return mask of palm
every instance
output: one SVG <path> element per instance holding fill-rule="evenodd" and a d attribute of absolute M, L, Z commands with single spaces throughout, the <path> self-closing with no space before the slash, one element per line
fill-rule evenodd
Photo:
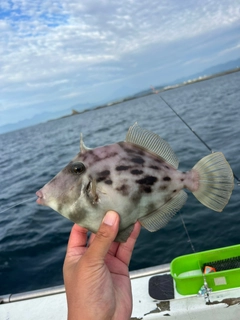
<path fill-rule="evenodd" d="M 132 305 L 131 286 L 129 276 L 128 267 L 136 239 L 140 231 L 140 224 L 137 223 L 134 231 L 126 243 L 117 243 L 113 242 L 107 251 L 101 253 L 102 247 L 100 238 L 93 240 L 99 236 L 92 235 L 89 242 L 90 246 L 86 248 L 87 230 L 75 225 L 70 236 L 69 243 L 64 265 L 64 279 L 69 307 L 71 304 L 71 310 L 81 310 L 78 319 L 95 319 L 96 315 L 99 320 L 102 319 L 125 320 L 129 318 L 131 314 Z M 81 297 L 78 299 L 75 297 Z"/>
<path fill-rule="evenodd" d="M 132 305 L 131 285 L 129 276 L 128 265 L 115 256 L 109 254 L 106 256 L 105 263 L 106 276 L 108 279 L 108 281 L 105 281 L 106 286 L 106 290 L 110 291 L 109 290 L 109 286 L 113 287 L 111 291 L 112 295 L 109 293 L 109 303 L 113 303 L 113 295 L 114 295 L 115 310 L 115 314 L 119 314 L 119 309 L 122 314 L 122 319 L 128 319 L 129 315 L 129 311 L 131 311 Z"/>

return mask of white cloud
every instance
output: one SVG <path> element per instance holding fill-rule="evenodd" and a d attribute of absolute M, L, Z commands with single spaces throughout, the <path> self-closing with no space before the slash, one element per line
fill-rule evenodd
<path fill-rule="evenodd" d="M 107 0 L 61 0 L 57 1 L 43 0 L 1 0 L 0 5 L 1 13 L 0 20 L 1 41 L 0 46 L 0 91 L 3 97 L 4 109 L 14 108 L 18 105 L 22 107 L 45 101 L 54 101 L 54 95 L 57 105 L 59 97 L 78 97 L 80 88 L 81 93 L 92 87 L 106 86 L 139 75 L 162 69 L 171 64 L 175 66 L 177 53 L 173 48 L 180 48 L 178 60 L 181 61 L 186 57 L 182 64 L 191 65 L 190 61 L 197 61 L 202 53 L 189 58 L 190 51 L 197 50 L 198 43 L 196 39 L 201 39 L 201 46 L 206 45 L 206 51 L 210 42 L 215 40 L 210 36 L 215 32 L 232 28 L 239 28 L 240 9 L 239 1 L 229 0 L 222 2 L 216 0 L 192 1 L 188 0 L 184 1 L 152 0 L 147 2 L 134 0 L 111 1 Z M 236 45 L 233 40 L 229 48 L 223 44 L 218 50 L 225 53 Z M 1 103 L 0 110 L 4 110 Z"/>
<path fill-rule="evenodd" d="M 237 50 L 238 54 L 240 51 L 239 52 L 240 48 L 240 43 L 238 43 L 238 44 L 232 47 L 225 49 L 220 52 L 219 51 L 219 55 L 224 55 L 229 53 L 229 52 Z"/>

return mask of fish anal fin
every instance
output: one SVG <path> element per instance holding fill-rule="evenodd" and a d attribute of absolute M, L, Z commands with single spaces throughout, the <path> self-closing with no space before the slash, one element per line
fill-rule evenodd
<path fill-rule="evenodd" d="M 117 242 L 126 242 L 127 240 L 134 228 L 134 224 L 131 225 L 125 229 L 120 231 L 117 235 L 114 241 Z"/>
<path fill-rule="evenodd" d="M 163 160 L 169 164 L 174 168 L 177 169 L 178 167 L 179 162 L 174 152 L 168 143 L 159 136 L 158 135 L 140 127 L 136 122 L 134 125 L 130 127 L 126 136 L 126 142 L 132 143 L 139 146 L 147 151 L 151 152 L 158 156 Z"/>
<path fill-rule="evenodd" d="M 144 217 L 140 219 L 139 220 L 139 221 L 143 227 L 145 227 L 148 231 L 153 232 L 158 230 L 163 227 L 167 225 L 167 224 L 171 219 L 182 207 L 185 203 L 187 199 L 187 195 L 185 191 L 182 190 L 179 192 L 172 198 L 166 203 L 158 209 Z"/>

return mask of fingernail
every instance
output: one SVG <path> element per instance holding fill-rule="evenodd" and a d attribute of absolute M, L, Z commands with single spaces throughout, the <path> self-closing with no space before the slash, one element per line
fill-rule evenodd
<path fill-rule="evenodd" d="M 110 226 L 114 225 L 115 222 L 117 218 L 117 214 L 113 211 L 108 211 L 110 212 L 107 212 L 103 220 L 103 224 L 104 223 Z"/>

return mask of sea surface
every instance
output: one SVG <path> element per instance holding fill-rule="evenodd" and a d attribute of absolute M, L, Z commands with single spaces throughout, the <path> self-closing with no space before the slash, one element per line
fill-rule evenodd
<path fill-rule="evenodd" d="M 210 152 L 160 98 L 158 93 L 98 110 L 94 110 L 74 116 L 44 123 L 24 129 L 0 135 L 0 294 L 16 293 L 63 284 L 62 267 L 69 235 L 73 223 L 51 209 L 36 204 L 35 192 L 47 182 L 67 164 L 79 151 L 80 132 L 83 133 L 85 144 L 89 147 L 95 147 L 123 140 L 130 125 L 137 121 L 139 125 L 158 134 L 170 144 L 180 160 L 179 170 L 186 171 L 192 168 L 199 159 Z M 136 244 L 130 266 L 130 270 L 135 270 L 169 262 L 177 256 L 192 253 L 192 248 L 182 222 L 183 218 L 195 251 L 199 251 L 238 244 L 240 243 L 240 189 L 235 180 L 235 186 L 229 203 L 222 213 L 215 212 L 201 205 L 190 192 L 185 205 L 166 227 L 154 233 L 142 229 Z M 240 177 L 240 72 L 181 87 L 161 93 L 164 98 L 214 151 L 223 151 L 236 176 Z M 30 198 L 34 199 L 3 212 L 1 212 L 14 204 Z"/>

